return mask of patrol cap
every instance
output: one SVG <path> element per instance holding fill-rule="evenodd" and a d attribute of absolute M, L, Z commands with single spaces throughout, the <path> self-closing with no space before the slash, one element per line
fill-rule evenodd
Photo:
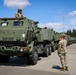
<path fill-rule="evenodd" d="M 18 8 L 18 10 L 22 10 L 22 8 Z"/>
<path fill-rule="evenodd" d="M 62 34 L 59 36 L 65 38 L 66 36 L 66 34 Z"/>

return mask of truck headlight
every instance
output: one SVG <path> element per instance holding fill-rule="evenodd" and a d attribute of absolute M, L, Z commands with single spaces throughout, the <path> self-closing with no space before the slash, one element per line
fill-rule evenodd
<path fill-rule="evenodd" d="M 23 52 L 23 48 L 22 49 L 21 47 L 20 52 Z"/>
<path fill-rule="evenodd" d="M 25 34 L 22 34 L 22 37 L 25 37 Z"/>
<path fill-rule="evenodd" d="M 20 52 L 26 51 L 28 49 L 24 48 L 20 48 Z"/>

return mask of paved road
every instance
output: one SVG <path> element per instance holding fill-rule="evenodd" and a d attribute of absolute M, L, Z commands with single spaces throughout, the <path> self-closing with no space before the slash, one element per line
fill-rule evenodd
<path fill-rule="evenodd" d="M 56 51 L 52 53 L 52 55 L 46 58 L 42 57 L 41 56 L 41 60 L 38 61 L 37 65 L 31 66 L 33 65 L 26 65 L 25 61 L 26 63 L 25 59 L 21 58 L 16 58 L 18 57 L 11 58 L 10 62 L 6 64 L 0 64 L 0 75 L 76 75 L 76 44 L 73 44 L 67 47 L 67 53 L 68 59 L 67 57 L 68 61 L 69 71 L 67 72 L 63 72 L 59 70 L 60 65 L 61 66 L 59 57 L 58 56 Z"/>

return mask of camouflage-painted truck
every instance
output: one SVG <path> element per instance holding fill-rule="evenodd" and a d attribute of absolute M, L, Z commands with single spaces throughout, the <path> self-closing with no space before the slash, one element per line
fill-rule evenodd
<path fill-rule="evenodd" d="M 47 57 L 52 54 L 50 53 L 55 50 L 55 44 L 54 40 L 55 40 L 54 38 L 55 32 L 52 30 L 45 28 L 40 28 L 36 25 L 39 23 L 32 20 L 25 18 L 1 18 L 0 21 L 0 62 L 3 63 L 7 63 L 9 60 L 11 55 L 12 56 L 16 56 L 20 57 L 25 56 L 23 57 L 27 56 L 29 61 L 29 63 L 34 65 L 37 64 L 39 54 L 42 54 Z"/>

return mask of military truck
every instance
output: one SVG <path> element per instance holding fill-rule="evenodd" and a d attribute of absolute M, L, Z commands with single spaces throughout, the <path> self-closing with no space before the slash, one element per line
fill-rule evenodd
<path fill-rule="evenodd" d="M 70 37 L 70 44 L 76 43 L 76 38 L 74 37 Z"/>
<path fill-rule="evenodd" d="M 58 45 L 60 38 L 60 36 L 61 34 L 57 32 L 55 32 L 54 37 L 54 39 L 55 49 L 58 49 Z"/>
<path fill-rule="evenodd" d="M 38 22 L 36 21 L 31 20 L 26 18 L 0 18 L 0 62 L 3 63 L 7 63 L 9 61 L 10 57 L 10 56 L 14 56 L 23 57 L 27 56 L 29 63 L 33 65 L 37 64 L 38 58 L 40 53 L 41 54 L 44 56 L 49 57 L 47 56 L 51 55 L 52 50 L 56 49 L 53 47 L 55 46 L 54 43 L 54 31 L 50 29 L 44 28 L 40 28 L 37 26 Z"/>

